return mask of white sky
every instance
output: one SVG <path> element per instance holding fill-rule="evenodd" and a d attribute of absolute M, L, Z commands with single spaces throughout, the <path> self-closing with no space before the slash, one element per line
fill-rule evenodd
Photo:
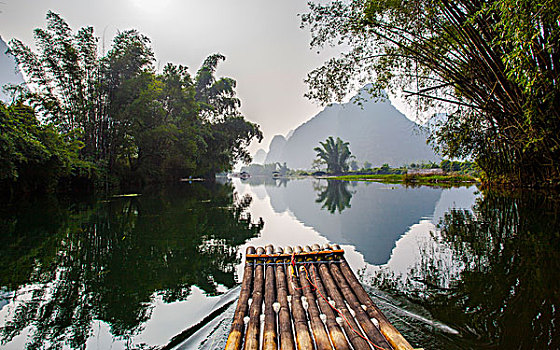
<path fill-rule="evenodd" d="M 307 29 L 301 29 L 298 14 L 307 12 L 307 0 L 97 0 L 93 1 L 73 0 L 0 0 L 0 34 L 6 42 L 15 37 L 29 45 L 33 45 L 33 29 L 45 26 L 45 15 L 49 9 L 60 14 L 74 30 L 86 26 L 93 26 L 101 42 L 105 42 L 106 51 L 117 30 L 136 29 L 151 38 L 159 69 L 167 62 L 186 65 L 193 75 L 208 55 L 219 52 L 227 57 L 218 70 L 218 76 L 228 76 L 237 80 L 237 93 L 242 102 L 242 111 L 247 119 L 260 125 L 265 137 L 261 144 L 254 143 L 250 148 L 253 152 L 260 148 L 268 149 L 268 144 L 274 135 L 287 133 L 319 112 L 323 108 L 303 97 L 307 89 L 303 81 L 309 71 L 321 65 L 336 50 L 324 51 L 320 54 L 309 48 L 310 35 Z"/>

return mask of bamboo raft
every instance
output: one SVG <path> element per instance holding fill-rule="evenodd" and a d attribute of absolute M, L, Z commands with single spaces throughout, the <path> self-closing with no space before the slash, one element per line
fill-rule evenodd
<path fill-rule="evenodd" d="M 412 350 L 412 347 L 374 304 L 350 268 L 344 257 L 344 251 L 337 245 L 321 247 L 315 243 L 312 247 L 275 247 L 271 245 L 255 248 L 247 247 L 243 280 L 239 298 L 225 350 L 247 349 L 252 350 L 292 349 L 309 350 L 334 349 L 338 350 L 385 349 Z"/>

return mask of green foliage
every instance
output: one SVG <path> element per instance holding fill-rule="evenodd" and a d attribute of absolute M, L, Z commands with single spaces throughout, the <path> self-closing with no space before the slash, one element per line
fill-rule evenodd
<path fill-rule="evenodd" d="M 408 186 L 413 186 L 424 185 L 442 187 L 459 186 L 463 186 L 479 182 L 476 178 L 468 175 L 459 175 L 455 174 L 447 175 L 409 175 L 404 172 L 396 171 L 395 172 L 385 173 L 375 173 L 359 174 L 345 175 L 333 177 L 332 179 L 348 181 L 371 181 L 394 184 L 397 183 L 403 183 Z"/>
<path fill-rule="evenodd" d="M 372 164 L 368 162 L 364 162 L 364 168 L 360 170 L 352 172 L 353 173 L 364 174 L 386 174 L 384 175 L 391 174 L 402 174 L 406 173 L 406 167 L 392 168 L 389 164 L 385 163 L 380 167 L 372 167 Z M 366 168 L 365 166 L 369 166 Z"/>
<path fill-rule="evenodd" d="M 320 142 L 321 147 L 313 148 L 317 153 L 317 158 L 319 159 L 327 165 L 327 171 L 336 174 L 349 170 L 348 161 L 353 157 L 349 149 L 349 142 L 344 142 L 337 136 L 336 142 L 331 135 L 324 142 Z"/>
<path fill-rule="evenodd" d="M 219 54 L 215 54 L 207 57 L 202 66 L 197 73 L 196 80 L 196 97 L 200 104 L 203 111 L 203 115 L 208 119 L 220 119 L 229 116 L 236 115 L 240 106 L 240 100 L 235 97 L 235 93 L 236 81 L 230 78 L 221 78 L 217 80 L 214 75 L 219 62 L 225 60 L 225 56 Z"/>
<path fill-rule="evenodd" d="M 251 158 L 246 148 L 254 138 L 262 140 L 262 134 L 258 126 L 245 120 L 238 110 L 240 102 L 235 93 L 236 81 L 226 77 L 218 78 L 214 75 L 219 62 L 226 58 L 220 54 L 212 55 L 206 59 L 193 80 L 185 66 L 167 64 L 161 74 L 155 72 L 153 65 L 154 57 L 148 38 L 134 30 L 121 31 L 113 40 L 110 50 L 103 56 L 98 55 L 98 39 L 94 35 L 92 27 L 82 28 L 74 35 L 66 22 L 58 14 L 47 12 L 47 29 L 37 29 L 35 33 L 37 53 L 17 39 L 11 41 L 10 50 L 26 74 L 34 91 L 26 97 L 46 121 L 52 123 L 69 141 L 81 144 L 79 160 L 95 162 L 107 183 L 113 177 L 124 186 L 145 184 L 150 182 L 175 181 L 183 177 L 202 175 L 212 178 L 215 173 L 230 170 L 237 161 L 249 162 Z"/>
<path fill-rule="evenodd" d="M 447 158 L 473 158 L 490 181 L 502 180 L 515 183 L 541 184 L 560 179 L 560 64 L 560 28 L 558 24 L 560 5 L 557 1 L 533 1 L 491 0 L 483 2 L 435 0 L 395 1 L 352 0 L 348 2 L 310 3 L 310 12 L 302 17 L 303 24 L 309 26 L 313 34 L 312 47 L 345 44 L 350 50 L 309 73 L 307 81 L 311 91 L 306 96 L 325 102 L 342 98 L 357 86 L 373 81 L 369 92 L 382 97 L 385 91 L 412 96 L 419 109 L 438 112 L 433 121 L 431 141 Z"/>
<path fill-rule="evenodd" d="M 258 125 L 247 121 L 241 116 L 223 116 L 219 121 L 211 122 L 205 122 L 206 133 L 204 135 L 204 141 L 206 145 L 205 153 L 201 154 L 198 158 L 197 170 L 198 174 L 207 175 L 211 176 L 216 173 L 231 170 L 236 162 L 240 161 L 246 164 L 250 163 L 251 157 L 247 147 L 253 139 L 262 140 L 263 135 Z"/>
<path fill-rule="evenodd" d="M 440 164 L 441 169 L 447 172 L 450 172 L 458 174 L 470 175 L 477 176 L 479 171 L 479 170 L 475 163 L 468 161 L 457 161 L 443 160 Z"/>
<path fill-rule="evenodd" d="M 442 167 L 438 164 L 434 162 L 431 161 L 429 162 L 412 163 L 406 166 L 407 168 L 414 169 L 434 169 Z M 450 161 L 445 161 L 445 163 L 443 161 L 442 164 L 446 164 Z M 456 162 L 459 163 L 461 162 Z"/>
<path fill-rule="evenodd" d="M 71 137 L 66 137 L 58 132 L 53 125 L 41 125 L 37 119 L 33 109 L 18 101 L 9 106 L 0 103 L 0 183 L 5 191 L 52 191 L 57 188 L 61 180 L 71 177 L 92 177 L 95 170 L 91 163 L 81 161 L 78 157 L 82 144 Z"/>

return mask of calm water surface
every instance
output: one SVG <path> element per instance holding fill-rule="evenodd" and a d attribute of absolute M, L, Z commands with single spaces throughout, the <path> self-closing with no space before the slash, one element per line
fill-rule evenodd
<path fill-rule="evenodd" d="M 221 185 L 187 184 L 164 190 L 147 191 L 140 196 L 125 196 L 100 199 L 70 199 L 52 198 L 21 202 L 0 209 L 0 349 L 147 349 L 160 347 L 179 334 L 181 349 L 211 349 L 223 347 L 234 310 L 242 264 L 242 253 L 248 245 L 289 245 L 332 242 L 341 244 L 351 265 L 376 302 L 413 345 L 429 349 L 560 349 L 558 308 L 560 304 L 560 202 L 558 197 L 533 193 L 482 193 L 474 186 L 448 189 L 425 187 L 412 188 L 369 182 L 253 179 Z"/>

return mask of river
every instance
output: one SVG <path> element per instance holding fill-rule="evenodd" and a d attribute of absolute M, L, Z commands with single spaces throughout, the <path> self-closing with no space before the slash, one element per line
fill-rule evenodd
<path fill-rule="evenodd" d="M 0 349 L 149 349 L 161 347 L 180 334 L 180 348 L 221 349 L 226 339 L 242 270 L 242 254 L 248 245 L 302 245 L 314 243 L 340 243 L 349 262 L 372 297 L 413 346 L 428 349 L 553 349 L 560 348 L 558 309 L 560 300 L 560 198 L 536 192 L 484 192 L 475 187 L 410 187 L 372 182 L 345 182 L 310 179 L 255 179 L 237 180 L 214 184 L 184 183 L 171 188 L 147 190 L 140 194 L 99 198 L 52 197 L 19 201 L 0 209 Z M 187 329 L 199 329 L 193 336 Z"/>

